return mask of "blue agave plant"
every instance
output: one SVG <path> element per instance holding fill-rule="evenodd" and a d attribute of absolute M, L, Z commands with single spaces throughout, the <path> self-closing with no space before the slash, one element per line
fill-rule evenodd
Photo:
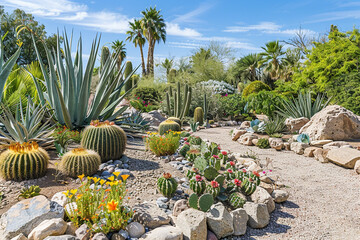
<path fill-rule="evenodd" d="M 308 134 L 303 133 L 299 135 L 298 134 L 297 141 L 297 142 L 309 144 L 310 142 L 310 138 Z"/>

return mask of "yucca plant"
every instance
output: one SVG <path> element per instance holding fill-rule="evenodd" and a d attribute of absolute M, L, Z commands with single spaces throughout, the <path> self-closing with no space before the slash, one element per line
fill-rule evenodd
<path fill-rule="evenodd" d="M 24 112 L 23 109 L 24 109 L 20 100 L 14 115 L 9 108 L 2 104 L 0 108 L 3 115 L 0 115 L 0 121 L 3 125 L 3 129 L 0 127 L 0 134 L 2 135 L 0 138 L 0 142 L 4 142 L 11 143 L 16 142 L 21 143 L 33 141 L 37 141 L 39 145 L 45 148 L 51 143 L 50 138 L 47 136 L 52 129 L 51 118 L 45 119 L 48 113 L 47 109 L 47 105 L 43 106 L 37 106 L 32 102 L 31 98 L 28 98 L 27 105 Z"/>
<path fill-rule="evenodd" d="M 60 124 L 65 125 L 70 128 L 80 128 L 88 124 L 93 120 L 99 119 L 104 120 L 113 120 L 126 110 L 123 108 L 115 111 L 116 107 L 132 89 L 121 95 L 121 91 L 124 85 L 131 77 L 138 67 L 133 70 L 125 79 L 123 76 L 122 69 L 117 69 L 117 59 L 120 52 L 115 53 L 113 57 L 107 58 L 100 72 L 100 80 L 98 84 L 92 100 L 90 100 L 90 88 L 94 67 L 98 53 L 100 41 L 100 37 L 96 37 L 93 42 L 86 67 L 83 66 L 82 45 L 82 38 L 79 39 L 75 56 L 73 61 L 71 46 L 66 31 L 63 33 L 64 47 L 60 49 L 60 37 L 58 33 L 57 38 L 57 50 L 53 52 L 49 50 L 45 43 L 43 43 L 49 65 L 48 70 L 44 65 L 36 45 L 34 36 L 32 36 L 36 52 L 44 78 L 43 82 L 46 89 L 45 93 L 41 91 L 39 83 L 35 77 L 33 78 L 37 88 L 41 104 L 44 106 L 46 101 L 54 111 L 55 117 Z"/>
<path fill-rule="evenodd" d="M 286 118 L 290 117 L 294 118 L 298 118 L 305 117 L 309 119 L 318 112 L 320 111 L 328 105 L 331 99 L 328 99 L 326 102 L 324 95 L 318 94 L 314 102 L 313 103 L 311 93 L 310 91 L 306 93 L 303 93 L 299 92 L 298 98 L 292 98 L 294 99 L 288 101 L 284 100 L 282 102 L 282 106 L 277 108 L 278 109 L 277 113 Z"/>
<path fill-rule="evenodd" d="M 276 116 L 269 120 L 265 122 L 265 131 L 268 135 L 272 135 L 276 133 L 280 133 L 286 130 L 285 119 L 284 117 L 277 115 Z"/>

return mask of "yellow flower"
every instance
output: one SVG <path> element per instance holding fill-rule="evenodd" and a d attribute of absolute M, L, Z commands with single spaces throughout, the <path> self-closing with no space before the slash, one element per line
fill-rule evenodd
<path fill-rule="evenodd" d="M 68 190 L 64 192 L 63 193 L 67 198 L 69 195 L 69 190 Z"/>
<path fill-rule="evenodd" d="M 128 180 L 126 179 L 131 175 L 121 175 L 121 176 L 123 180 L 124 181 Z"/>
<path fill-rule="evenodd" d="M 83 174 L 81 175 L 78 176 L 78 177 L 81 181 L 83 179 L 85 175 Z"/>
<path fill-rule="evenodd" d="M 113 172 L 113 173 L 117 178 L 120 173 L 121 172 L 119 172 Z"/>
<path fill-rule="evenodd" d="M 110 181 L 114 181 L 114 178 L 116 177 L 112 176 L 108 178 Z"/>
<path fill-rule="evenodd" d="M 101 179 L 100 182 L 101 186 L 102 185 L 106 182 L 104 179 Z"/>
<path fill-rule="evenodd" d="M 80 194 L 76 197 L 79 199 L 84 195 L 82 194 Z"/>
<path fill-rule="evenodd" d="M 118 202 L 116 202 L 113 200 L 107 203 L 107 205 L 108 212 L 109 212 L 113 211 L 117 209 Z"/>
<path fill-rule="evenodd" d="M 87 179 L 90 180 L 94 179 L 92 178 L 94 177 L 89 177 L 88 175 Z"/>
<path fill-rule="evenodd" d="M 101 179 L 99 178 L 95 178 L 97 177 L 93 178 L 94 183 L 96 183 Z"/>
<path fill-rule="evenodd" d="M 69 191 L 71 192 L 70 193 L 74 195 L 76 194 L 77 190 L 78 189 L 73 189 Z"/>

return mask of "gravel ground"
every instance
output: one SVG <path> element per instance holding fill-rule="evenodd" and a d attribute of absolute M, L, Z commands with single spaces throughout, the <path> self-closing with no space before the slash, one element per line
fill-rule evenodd
<path fill-rule="evenodd" d="M 276 209 L 271 215 L 271 220 L 269 225 L 263 229 L 254 229 L 248 228 L 246 235 L 240 239 L 317 239 L 351 240 L 360 239 L 360 176 L 355 174 L 353 170 L 340 167 L 330 163 L 324 164 L 317 161 L 313 158 L 308 158 L 289 151 L 278 152 L 272 149 L 260 149 L 256 147 L 243 146 L 238 143 L 231 140 L 230 131 L 235 127 L 224 127 L 220 128 L 214 128 L 198 131 L 195 135 L 217 143 L 221 145 L 222 149 L 240 153 L 252 152 L 256 154 L 259 158 L 263 160 L 268 156 L 272 161 L 273 177 L 276 178 L 287 186 L 290 194 L 289 200 L 282 204 L 276 204 Z"/>

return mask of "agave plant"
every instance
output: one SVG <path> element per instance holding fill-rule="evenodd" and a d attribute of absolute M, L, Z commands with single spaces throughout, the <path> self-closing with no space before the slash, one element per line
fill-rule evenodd
<path fill-rule="evenodd" d="M 311 92 L 308 92 L 304 94 L 300 92 L 297 99 L 293 99 L 289 101 L 283 100 L 282 103 L 282 107 L 278 107 L 278 111 L 277 112 L 282 116 L 286 118 L 290 117 L 295 118 L 305 117 L 309 119 L 318 112 L 320 111 L 328 105 L 331 99 L 331 98 L 326 101 L 324 95 L 317 95 L 317 96 L 314 102 L 312 101 Z"/>
<path fill-rule="evenodd" d="M 60 35 L 57 36 L 57 50 L 53 52 L 49 50 L 45 43 L 43 43 L 49 65 L 48 70 L 44 65 L 36 45 L 34 36 L 32 36 L 36 52 L 44 78 L 45 94 L 40 88 L 40 84 L 34 76 L 33 79 L 36 85 L 42 106 L 48 103 L 53 110 L 55 117 L 60 124 L 65 125 L 70 128 L 80 128 L 89 124 L 91 120 L 99 119 L 104 120 L 113 120 L 123 112 L 123 108 L 115 112 L 116 107 L 132 89 L 128 90 L 125 94 L 121 95 L 121 89 L 130 78 L 139 66 L 133 70 L 131 74 L 124 79 L 122 69 L 116 69 L 117 61 L 120 51 L 116 52 L 113 57 L 108 57 L 104 64 L 100 73 L 100 80 L 92 99 L 90 91 L 90 87 L 92 79 L 92 75 L 98 52 L 101 37 L 96 37 L 93 42 L 86 67 L 83 66 L 82 51 L 82 38 L 79 39 L 75 56 L 73 62 L 71 44 L 65 31 L 63 35 L 64 43 L 63 48 L 60 48 Z"/>
<path fill-rule="evenodd" d="M 9 143 L 16 142 L 22 143 L 24 142 L 37 141 L 40 145 L 44 146 L 48 146 L 51 142 L 47 136 L 52 129 L 51 118 L 46 119 L 47 112 L 47 105 L 43 106 L 36 106 L 29 97 L 25 111 L 23 113 L 23 107 L 21 101 L 18 105 L 16 110 L 15 117 L 8 107 L 2 104 L 1 109 L 3 114 L 0 117 L 0 121 L 3 125 L 3 129 L 0 127 L 0 135 L 1 133 L 0 141 Z"/>
<path fill-rule="evenodd" d="M 276 116 L 269 120 L 265 122 L 265 131 L 268 135 L 272 135 L 276 133 L 280 133 L 286 130 L 285 119 L 282 117 L 278 115 L 276 115 Z"/>
<path fill-rule="evenodd" d="M 142 132 L 146 130 L 150 127 L 150 121 L 143 118 L 139 112 L 133 112 L 131 113 L 127 113 L 118 118 L 114 121 L 115 123 L 116 124 L 123 128 L 124 131 L 129 132 Z"/>
<path fill-rule="evenodd" d="M 265 131 L 266 125 L 264 121 L 260 121 L 259 119 L 255 119 L 250 122 L 250 128 L 247 129 L 248 132 L 263 133 Z"/>
<path fill-rule="evenodd" d="M 192 122 L 191 124 L 190 122 L 190 127 L 192 132 L 196 132 L 199 125 L 199 122 Z"/>

